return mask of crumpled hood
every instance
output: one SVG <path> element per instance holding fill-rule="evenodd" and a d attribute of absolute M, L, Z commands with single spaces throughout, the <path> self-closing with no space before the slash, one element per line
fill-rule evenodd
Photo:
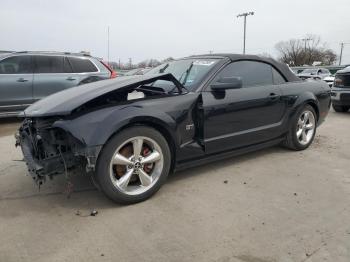
<path fill-rule="evenodd" d="M 91 100 L 117 89 L 127 88 L 136 84 L 145 84 L 153 82 L 156 80 L 168 80 L 174 82 L 177 87 L 181 90 L 181 85 L 172 74 L 153 74 L 151 75 L 134 76 L 115 78 L 117 79 L 104 80 L 67 89 L 49 96 L 35 103 L 27 108 L 20 116 L 25 117 L 40 117 L 58 115 L 56 116 L 68 115 L 75 109 Z"/>

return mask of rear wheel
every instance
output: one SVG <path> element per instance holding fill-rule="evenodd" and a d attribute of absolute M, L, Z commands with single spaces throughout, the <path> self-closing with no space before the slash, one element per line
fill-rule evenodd
<path fill-rule="evenodd" d="M 284 145 L 290 149 L 295 150 L 303 150 L 309 147 L 313 141 L 316 131 L 317 120 L 315 111 L 311 105 L 307 105 L 300 110 L 298 112 L 292 121 L 291 127 L 286 137 Z"/>
<path fill-rule="evenodd" d="M 349 106 L 344 106 L 336 105 L 332 104 L 333 109 L 337 112 L 347 112 L 349 110 Z"/>
<path fill-rule="evenodd" d="M 97 164 L 97 172 L 96 176 L 103 192 L 110 198 L 116 202 L 124 204 L 129 204 L 139 202 L 145 200 L 154 194 L 161 186 L 165 181 L 169 172 L 171 160 L 170 151 L 169 147 L 165 139 L 159 132 L 152 128 L 141 126 L 126 129 L 111 138 L 102 151 Z"/>

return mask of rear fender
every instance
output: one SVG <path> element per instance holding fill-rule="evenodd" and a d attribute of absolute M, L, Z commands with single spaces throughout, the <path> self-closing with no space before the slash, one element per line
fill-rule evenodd
<path fill-rule="evenodd" d="M 292 111 L 291 109 L 288 119 L 289 126 L 288 124 L 288 131 L 292 124 L 292 120 L 296 117 L 296 115 L 302 107 L 303 108 L 306 104 L 310 104 L 314 109 L 317 115 L 317 121 L 319 118 L 319 103 L 314 93 L 310 92 L 305 92 L 300 95 L 301 96 L 296 97 L 292 105 Z"/>

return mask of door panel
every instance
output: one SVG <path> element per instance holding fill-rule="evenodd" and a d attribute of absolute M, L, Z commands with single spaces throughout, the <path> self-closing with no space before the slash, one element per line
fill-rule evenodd
<path fill-rule="evenodd" d="M 23 74 L 19 75 L 0 75 L 0 106 L 4 109 L 8 107 L 9 110 L 14 109 L 22 109 L 33 102 L 32 91 L 33 78 L 33 74 Z"/>
<path fill-rule="evenodd" d="M 74 86 L 78 85 L 79 82 L 81 77 L 77 74 L 70 74 L 60 73 L 58 74 L 34 74 L 34 78 L 33 83 L 34 81 L 33 90 L 33 96 L 35 101 L 43 98 L 47 96 L 52 94 Z"/>
<path fill-rule="evenodd" d="M 246 146 L 270 140 L 279 136 L 282 131 L 282 122 L 286 108 L 285 102 L 281 98 L 282 93 L 278 85 L 274 85 L 274 78 L 272 72 L 272 67 L 268 64 L 252 61 L 241 61 L 232 63 L 227 66 L 216 76 L 212 82 L 220 81 L 226 77 L 238 77 L 242 80 L 243 86 L 242 88 L 229 89 L 217 91 L 211 90 L 210 86 L 202 93 L 204 116 L 204 136 L 206 152 L 208 154 L 217 152 Z"/>
<path fill-rule="evenodd" d="M 18 111 L 23 109 L 33 102 L 32 90 L 33 80 L 33 73 L 32 61 L 31 56 L 24 55 L 22 56 L 14 56 L 6 58 L 0 61 L 0 111 Z"/>
<path fill-rule="evenodd" d="M 223 94 L 219 94 L 214 91 L 208 92 L 203 92 L 204 122 L 204 134 L 206 146 L 206 152 L 211 153 L 236 148 L 269 140 L 279 135 L 281 124 L 285 110 L 285 106 L 280 98 L 281 92 L 278 86 L 259 86 L 255 87 L 226 90 Z"/>

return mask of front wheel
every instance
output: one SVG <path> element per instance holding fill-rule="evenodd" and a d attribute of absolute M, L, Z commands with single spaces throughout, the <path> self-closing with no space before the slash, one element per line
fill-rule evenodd
<path fill-rule="evenodd" d="M 112 137 L 104 147 L 98 160 L 96 172 L 96 176 L 103 192 L 111 199 L 116 202 L 123 204 L 131 204 L 145 200 L 154 194 L 161 186 L 165 181 L 170 170 L 171 158 L 169 147 L 164 137 L 155 129 L 143 126 L 138 126 L 126 129 Z"/>
<path fill-rule="evenodd" d="M 292 121 L 290 129 L 286 137 L 284 145 L 288 148 L 294 150 L 303 150 L 309 147 L 313 141 L 316 132 L 317 120 L 315 111 L 311 105 L 307 105 L 300 110 L 298 112 Z"/>

